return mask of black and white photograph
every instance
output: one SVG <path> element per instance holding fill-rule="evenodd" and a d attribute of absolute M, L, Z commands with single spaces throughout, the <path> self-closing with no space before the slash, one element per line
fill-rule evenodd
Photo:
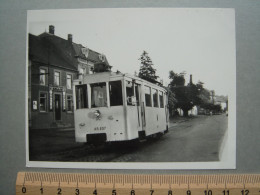
<path fill-rule="evenodd" d="M 27 34 L 26 111 L 26 164 L 29 167 L 74 168 L 129 169 L 236 169 L 236 46 L 235 9 L 198 8 L 93 8 L 91 9 L 71 9 L 27 10 Z"/>

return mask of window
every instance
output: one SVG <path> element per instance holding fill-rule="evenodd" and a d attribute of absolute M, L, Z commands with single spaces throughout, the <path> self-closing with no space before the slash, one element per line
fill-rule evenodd
<path fill-rule="evenodd" d="M 89 74 L 93 74 L 94 72 L 93 73 L 94 68 L 94 64 L 90 64 L 92 65 L 89 65 Z"/>
<path fill-rule="evenodd" d="M 72 89 L 72 75 L 71 74 L 67 74 L 67 82 L 66 86 L 67 84 L 67 89 Z"/>
<path fill-rule="evenodd" d="M 60 72 L 56 71 L 55 70 L 54 77 L 54 84 L 55 86 L 59 86 L 60 84 Z"/>
<path fill-rule="evenodd" d="M 106 83 L 104 82 L 102 83 L 98 83 L 92 84 L 90 85 L 91 89 L 91 106 L 92 108 L 99 107 L 103 107 L 107 106 L 107 98 L 106 87 Z"/>
<path fill-rule="evenodd" d="M 85 75 L 86 73 L 86 69 L 82 67 L 79 68 L 79 72 L 81 75 Z"/>
<path fill-rule="evenodd" d="M 151 101 L 151 88 L 147 86 L 144 86 L 145 95 L 145 99 L 146 105 L 147 107 L 151 107 L 152 106 Z"/>
<path fill-rule="evenodd" d="M 72 97 L 73 96 L 69 95 L 67 97 L 67 111 L 72 112 L 73 110 L 73 104 Z"/>
<path fill-rule="evenodd" d="M 109 82 L 109 88 L 110 102 L 110 106 L 116 106 L 123 105 L 122 92 L 122 86 L 121 81 L 111 81 L 113 82 Z"/>
<path fill-rule="evenodd" d="M 88 102 L 87 89 L 87 85 L 78 85 L 75 87 L 76 99 L 76 109 L 88 108 Z"/>
<path fill-rule="evenodd" d="M 46 85 L 46 70 L 41 68 L 40 71 L 40 85 Z"/>
<path fill-rule="evenodd" d="M 154 89 L 152 89 L 153 99 L 153 105 L 154 107 L 158 107 L 158 90 Z"/>
<path fill-rule="evenodd" d="M 127 105 L 134 105 L 132 102 L 132 101 L 131 97 L 134 96 L 134 91 L 132 82 L 128 81 L 126 81 L 126 93 L 127 101 Z"/>
<path fill-rule="evenodd" d="M 160 104 L 160 108 L 164 108 L 164 103 L 163 92 L 159 91 L 159 98 Z"/>
<path fill-rule="evenodd" d="M 40 104 L 39 106 L 40 106 L 39 110 L 41 111 L 39 112 L 46 112 L 47 110 L 47 93 L 40 93 L 40 102 L 39 100 Z"/>

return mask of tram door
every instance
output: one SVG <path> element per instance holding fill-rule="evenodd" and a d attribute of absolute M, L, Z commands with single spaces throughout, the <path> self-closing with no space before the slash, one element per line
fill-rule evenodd
<path fill-rule="evenodd" d="M 59 94 L 55 94 L 55 101 L 54 99 L 55 103 L 55 120 L 61 120 L 61 95 Z"/>
<path fill-rule="evenodd" d="M 145 122 L 145 117 L 142 104 L 144 103 L 141 100 L 141 85 L 137 84 L 135 86 L 136 105 L 137 109 L 138 121 L 139 126 L 139 130 L 144 130 Z"/>

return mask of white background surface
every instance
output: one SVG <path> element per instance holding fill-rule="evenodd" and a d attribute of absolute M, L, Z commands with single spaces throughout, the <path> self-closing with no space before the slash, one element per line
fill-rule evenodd
<path fill-rule="evenodd" d="M 86 46 L 98 52 L 105 53 L 110 64 L 114 66 L 113 71 L 119 70 L 124 73 L 130 73 L 139 72 L 140 64 L 138 60 L 143 50 L 154 51 L 148 54 L 152 59 L 158 75 L 166 81 L 170 70 L 179 71 L 177 72 L 187 71 L 187 76 L 186 83 L 189 83 L 189 74 L 193 74 L 193 82 L 197 84 L 199 78 L 205 83 L 204 87 L 215 91 L 217 95 L 228 95 L 229 99 L 229 114 L 228 129 L 226 135 L 226 143 L 222 143 L 225 147 L 220 162 L 166 163 L 149 163 L 149 167 L 146 163 L 72 163 L 34 162 L 26 162 L 29 167 L 79 168 L 140 169 L 179 169 L 234 169 L 236 157 L 236 96 L 236 61 L 235 38 L 235 13 L 234 9 L 219 9 L 157 8 L 126 8 L 122 9 L 116 8 L 112 9 L 87 9 L 31 10 L 28 11 L 28 32 L 37 35 L 43 33 L 51 25 L 55 25 L 55 34 L 67 40 L 67 34 L 73 34 L 73 42 L 83 44 L 87 42 Z M 164 82 L 164 86 L 168 86 L 169 82 Z M 28 152 L 26 157 L 29 159 Z"/>

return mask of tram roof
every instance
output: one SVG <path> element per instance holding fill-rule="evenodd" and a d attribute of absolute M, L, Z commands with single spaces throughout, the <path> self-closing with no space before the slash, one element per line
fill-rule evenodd
<path fill-rule="evenodd" d="M 110 81 L 116 80 L 120 80 L 124 78 L 134 79 L 135 80 L 144 83 L 144 84 L 158 88 L 163 88 L 163 87 L 145 80 L 133 75 L 127 73 L 115 72 L 101 72 L 99 73 L 89 74 L 85 76 L 84 75 L 83 81 L 84 79 L 84 83 L 96 83 Z"/>

